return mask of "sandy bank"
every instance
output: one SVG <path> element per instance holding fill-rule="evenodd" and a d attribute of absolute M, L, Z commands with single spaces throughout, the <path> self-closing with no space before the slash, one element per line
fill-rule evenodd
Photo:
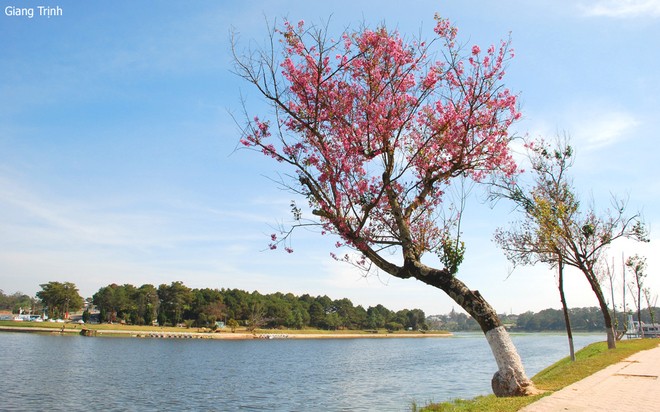
<path fill-rule="evenodd" d="M 260 339 L 264 340 L 283 339 L 370 339 L 393 338 L 440 338 L 453 336 L 451 334 L 429 333 L 380 333 L 376 334 L 368 333 L 284 333 L 238 333 L 225 332 L 217 333 L 191 332 L 132 331 L 126 330 L 95 329 L 79 328 L 64 328 L 5 326 L 0 326 L 0 331 L 13 332 L 23 332 L 57 334 L 81 334 L 81 331 L 87 331 L 86 336 L 106 336 L 146 338 L 189 339 L 241 340 L 247 340 Z"/>

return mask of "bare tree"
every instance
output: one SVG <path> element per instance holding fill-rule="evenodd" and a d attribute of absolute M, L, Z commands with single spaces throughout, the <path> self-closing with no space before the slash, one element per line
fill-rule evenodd
<path fill-rule="evenodd" d="M 628 287 L 636 307 L 637 311 L 637 318 L 639 326 L 639 332 L 642 337 L 644 336 L 644 332 L 642 326 L 641 310 L 642 302 L 642 292 L 644 288 L 644 279 L 646 276 L 645 271 L 647 266 L 645 257 L 641 257 L 637 254 L 628 258 L 625 263 L 626 268 L 633 274 L 633 279 L 628 285 Z"/>
<path fill-rule="evenodd" d="M 643 292 L 648 309 L 650 319 L 652 324 L 655 324 L 655 307 L 657 303 L 658 298 L 658 294 L 652 295 L 650 288 L 647 287 L 643 289 Z"/>
<path fill-rule="evenodd" d="M 503 249 L 507 257 L 515 264 L 527 265 L 542 262 L 555 266 L 559 259 L 565 264 L 576 268 L 583 273 L 596 297 L 603 315 L 607 334 L 608 348 L 616 348 L 616 341 L 611 314 L 601 286 L 601 280 L 596 265 L 602 260 L 609 245 L 619 238 L 628 238 L 647 242 L 645 229 L 637 215 L 626 217 L 626 202 L 616 198 L 612 200 L 613 208 L 599 215 L 592 204 L 586 208 L 581 204 L 567 172 L 573 162 L 573 150 L 568 141 L 568 137 L 557 139 L 553 146 L 541 140 L 529 145 L 529 156 L 532 166 L 533 186 L 527 187 L 510 178 L 493 184 L 492 199 L 509 198 L 524 212 L 524 219 L 509 230 L 497 229 L 494 239 Z"/>
<path fill-rule="evenodd" d="M 602 260 L 600 270 L 602 279 L 606 279 L 608 280 L 611 298 L 612 310 L 613 325 L 616 341 L 620 340 L 625 334 L 627 328 L 625 319 L 624 318 L 623 329 L 619 330 L 619 320 L 617 314 L 617 308 L 615 296 L 616 272 L 613 258 L 611 267 L 605 259 Z M 622 307 L 622 313 L 625 313 L 625 298 Z"/>

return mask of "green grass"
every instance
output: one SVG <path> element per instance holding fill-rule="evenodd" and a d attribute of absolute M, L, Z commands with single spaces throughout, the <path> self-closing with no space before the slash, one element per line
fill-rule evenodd
<path fill-rule="evenodd" d="M 548 391 L 543 394 L 527 397 L 498 398 L 493 395 L 480 396 L 470 400 L 458 400 L 429 405 L 419 409 L 413 405 L 413 410 L 428 412 L 432 411 L 455 412 L 482 411 L 515 412 L 539 399 L 591 375 L 596 372 L 625 359 L 637 352 L 658 347 L 660 341 L 655 339 L 636 339 L 617 342 L 617 348 L 613 350 L 608 350 L 606 342 L 600 342 L 589 345 L 576 353 L 576 361 L 572 363 L 568 357 L 561 360 L 538 373 L 532 379 L 538 389 Z"/>
<path fill-rule="evenodd" d="M 0 321 L 0 326 L 10 327 L 29 328 L 43 328 L 62 329 L 63 325 L 66 328 L 72 327 L 72 325 L 67 325 L 66 323 L 44 322 L 29 322 L 25 321 L 21 322 L 11 321 Z"/>
<path fill-rule="evenodd" d="M 577 353 L 575 362 L 571 362 L 568 358 L 563 359 L 538 373 L 533 379 L 538 389 L 550 391 L 556 391 L 570 384 L 578 381 L 606 367 L 621 361 L 640 351 L 655 348 L 660 344 L 660 340 L 650 339 L 635 339 L 616 342 L 618 347 L 614 350 L 608 350 L 606 342 L 599 342 L 588 346 Z"/>
<path fill-rule="evenodd" d="M 151 331 L 155 332 L 160 331 L 179 332 L 188 331 L 186 332 L 197 331 L 197 327 L 189 330 L 184 328 L 172 327 L 137 326 L 133 325 L 109 324 L 86 324 L 68 323 L 46 322 L 26 322 L 4 321 L 0 321 L 0 326 L 27 328 L 45 328 L 61 330 L 63 328 L 67 330 L 80 330 L 84 328 L 86 329 L 103 330 L 113 330 L 134 331 L 138 332 L 143 331 Z"/>

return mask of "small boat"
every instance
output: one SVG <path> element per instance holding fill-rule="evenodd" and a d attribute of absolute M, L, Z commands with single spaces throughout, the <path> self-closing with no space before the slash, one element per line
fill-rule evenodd
<path fill-rule="evenodd" d="M 648 338 L 660 338 L 660 324 L 656 323 L 648 323 L 642 322 L 634 321 L 631 314 L 628 318 L 628 327 L 626 331 L 627 338 L 637 338 L 641 337 Z"/>

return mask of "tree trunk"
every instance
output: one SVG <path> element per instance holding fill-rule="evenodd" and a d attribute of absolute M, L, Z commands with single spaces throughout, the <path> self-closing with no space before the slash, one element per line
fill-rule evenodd
<path fill-rule="evenodd" d="M 641 337 L 644 338 L 644 331 L 642 326 L 641 311 L 641 289 L 639 277 L 636 273 L 636 282 L 638 291 L 637 298 L 637 308 L 638 320 L 640 332 Z"/>
<path fill-rule="evenodd" d="M 569 345 L 569 350 L 571 361 L 576 362 L 575 353 L 571 327 L 569 313 L 565 296 L 563 285 L 563 270 L 564 268 L 562 259 L 560 257 L 558 265 L 559 281 L 558 279 L 560 297 L 565 320 L 567 334 Z"/>
<path fill-rule="evenodd" d="M 616 336 L 614 330 L 612 319 L 610 312 L 604 297 L 599 287 L 596 293 L 598 299 L 601 311 L 603 314 L 606 331 L 607 335 L 607 339 L 608 349 L 616 349 Z"/>
<path fill-rule="evenodd" d="M 601 312 L 602 312 L 607 335 L 607 339 L 608 349 L 616 349 L 616 336 L 615 334 L 611 315 L 605 298 L 597 278 L 592 269 L 588 269 L 583 267 L 582 270 L 597 298 Z"/>
<path fill-rule="evenodd" d="M 606 303 L 601 293 L 598 297 L 600 307 L 604 317 L 604 321 L 607 335 L 607 339 L 608 349 L 616 349 L 616 336 L 614 330 L 612 319 L 608 308 Z"/>
<path fill-rule="evenodd" d="M 538 393 L 532 382 L 526 375 L 521 359 L 506 330 L 502 324 L 496 312 L 477 290 L 471 290 L 461 281 L 447 271 L 429 270 L 423 270 L 414 277 L 423 282 L 441 289 L 448 295 L 477 321 L 486 337 L 499 369 L 494 375 L 491 382 L 494 394 L 499 397 L 510 396 L 525 396 Z"/>
<path fill-rule="evenodd" d="M 613 307 L 612 313 L 613 319 L 613 324 L 615 336 L 615 340 L 618 341 L 623 337 L 627 328 L 625 328 L 625 320 L 624 323 L 624 329 L 621 333 L 618 328 L 619 324 L 618 325 L 618 320 L 615 301 L 615 297 L 613 284 L 614 272 L 613 274 L 614 268 L 614 258 L 613 260 L 611 272 L 608 268 L 608 276 L 610 281 L 610 285 L 611 299 Z"/>
<path fill-rule="evenodd" d="M 600 311 L 603 312 L 603 317 L 605 321 L 605 330 L 607 333 L 607 349 L 616 349 L 616 335 L 614 332 L 614 325 L 612 325 L 612 316 L 610 315 L 610 311 L 601 293 L 598 297 L 598 299 L 600 306 Z"/>

